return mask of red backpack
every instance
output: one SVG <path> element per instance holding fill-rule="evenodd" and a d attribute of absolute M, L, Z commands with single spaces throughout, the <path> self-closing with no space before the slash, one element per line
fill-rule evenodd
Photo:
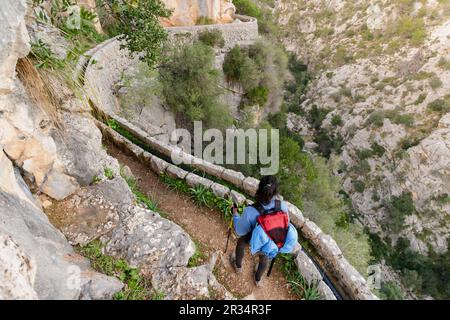
<path fill-rule="evenodd" d="M 281 210 L 281 200 L 275 200 L 275 204 L 274 208 L 266 210 L 264 208 L 261 204 L 257 203 L 252 205 L 260 214 L 257 218 L 257 222 L 262 228 L 270 239 L 276 244 L 279 249 L 283 247 L 285 242 L 289 227 L 289 219 L 288 214 Z"/>
<path fill-rule="evenodd" d="M 278 249 L 280 249 L 284 246 L 289 228 L 289 219 L 288 214 L 281 210 L 281 200 L 275 200 L 275 204 L 274 208 L 266 210 L 264 208 L 261 204 L 257 203 L 252 205 L 260 214 L 257 218 L 257 222 L 262 228 L 271 240 L 277 245 Z M 268 277 L 270 276 L 276 257 L 272 259 L 267 275 Z"/>

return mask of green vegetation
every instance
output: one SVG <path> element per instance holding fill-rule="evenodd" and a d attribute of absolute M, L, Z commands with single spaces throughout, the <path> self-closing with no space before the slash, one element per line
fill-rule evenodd
<path fill-rule="evenodd" d="M 271 11 L 267 9 L 257 5 L 254 1 L 250 0 L 234 0 L 233 3 L 236 8 L 236 13 L 253 17 L 257 18 L 258 22 L 258 26 L 259 32 L 264 34 L 267 36 L 276 36 L 279 32 L 279 28 L 273 19 L 273 15 Z"/>
<path fill-rule="evenodd" d="M 393 282 L 383 282 L 381 285 L 380 294 L 381 292 L 381 298 L 385 300 L 402 300 L 404 299 L 404 295 L 400 288 Z"/>
<path fill-rule="evenodd" d="M 74 19 L 68 11 L 71 6 L 76 3 L 71 0 L 53 0 L 50 4 L 50 10 L 47 14 L 42 11 L 35 11 L 35 19 L 42 24 L 51 24 L 59 30 L 61 34 L 68 42 L 67 55 L 64 59 L 57 58 L 48 46 L 44 43 L 42 39 L 38 39 L 35 43 L 32 43 L 30 55 L 36 62 L 36 67 L 57 70 L 61 73 L 65 72 L 63 69 L 73 66 L 81 55 L 91 47 L 105 40 L 107 36 L 100 34 L 95 30 L 94 23 L 96 15 L 83 7 L 80 8 L 79 19 Z M 36 5 L 40 1 L 34 1 Z M 70 69 L 66 73 L 70 73 Z"/>
<path fill-rule="evenodd" d="M 57 69 L 63 69 L 65 61 L 60 59 L 54 55 L 46 44 L 40 39 L 35 43 L 31 43 L 31 49 L 30 54 L 37 62 L 35 66 L 38 68 Z"/>
<path fill-rule="evenodd" d="M 135 179 L 130 177 L 127 177 L 122 174 L 122 176 L 125 180 L 139 203 L 143 204 L 146 208 L 152 211 L 159 212 L 163 217 L 164 213 L 161 213 L 158 209 L 157 203 L 148 198 L 148 196 L 143 193 L 139 190 L 139 188 Z"/>
<path fill-rule="evenodd" d="M 411 192 L 405 192 L 398 196 L 393 196 L 390 202 L 386 203 L 385 207 L 387 211 L 387 218 L 386 225 L 390 230 L 396 234 L 402 230 L 404 223 L 405 217 L 414 213 L 415 209 L 413 201 Z"/>
<path fill-rule="evenodd" d="M 366 121 L 366 125 L 372 125 L 377 127 L 381 127 L 385 118 L 389 119 L 392 122 L 399 125 L 401 124 L 411 128 L 414 124 L 414 116 L 411 114 L 402 114 L 399 109 L 394 109 L 392 110 L 377 110 L 372 112 L 369 116 Z"/>
<path fill-rule="evenodd" d="M 445 58 L 446 57 L 441 57 L 438 63 L 438 66 L 443 69 L 446 70 L 450 70 L 450 61 Z"/>
<path fill-rule="evenodd" d="M 225 45 L 225 41 L 224 39 L 221 31 L 217 29 L 212 29 L 214 30 L 207 30 L 200 32 L 198 36 L 198 40 L 206 45 L 213 47 L 217 47 L 221 48 Z"/>
<path fill-rule="evenodd" d="M 214 68 L 214 52 L 213 48 L 204 44 L 196 41 L 194 44 L 176 44 L 170 47 L 164 59 L 164 67 L 160 69 L 160 81 L 163 87 L 162 92 L 169 107 L 177 114 L 181 116 L 188 122 L 199 121 L 203 121 L 205 126 L 213 128 L 224 129 L 230 126 L 232 121 L 228 108 L 219 101 L 222 90 L 219 85 L 220 83 L 220 75 L 218 70 Z"/>
<path fill-rule="evenodd" d="M 365 189 L 365 183 L 363 181 L 359 180 L 355 180 L 351 183 L 353 183 L 353 186 L 356 192 L 361 193 L 363 193 Z"/>
<path fill-rule="evenodd" d="M 267 41 L 258 41 L 250 46 L 248 49 L 236 46 L 226 54 L 223 66 L 223 70 L 228 82 L 237 83 L 241 85 L 245 93 L 243 104 L 245 106 L 251 106 L 257 104 L 260 106 L 265 106 L 268 100 L 269 94 L 274 95 L 281 92 L 287 70 L 287 57 L 283 51 Z"/>
<path fill-rule="evenodd" d="M 447 95 L 443 98 L 435 100 L 434 101 L 429 103 L 428 105 L 428 109 L 432 111 L 440 114 L 444 114 L 448 112 L 450 109 L 450 94 L 448 95 Z"/>
<path fill-rule="evenodd" d="M 419 105 L 420 104 L 426 99 L 427 95 L 426 93 L 422 93 L 422 95 L 421 93 L 413 104 L 415 105 Z"/>
<path fill-rule="evenodd" d="M 335 114 L 335 116 L 334 114 L 331 120 L 331 124 L 334 126 L 342 126 L 343 124 L 343 122 L 341 116 L 339 114 Z"/>
<path fill-rule="evenodd" d="M 433 90 L 435 90 L 443 86 L 441 85 L 443 84 L 439 77 L 435 76 L 436 77 L 431 78 L 429 82 L 430 86 Z"/>
<path fill-rule="evenodd" d="M 82 255 L 89 259 L 93 269 L 109 276 L 113 276 L 117 278 L 125 284 L 125 287 L 119 292 L 115 294 L 114 299 L 119 300 L 146 300 L 152 298 L 152 291 L 150 286 L 150 282 L 141 275 L 139 269 L 130 267 L 126 261 L 122 259 L 117 259 L 111 256 L 103 254 L 102 250 L 104 246 L 99 240 L 93 240 L 93 241 L 84 246 L 78 247 L 77 251 Z M 158 293 L 159 297 L 163 297 L 163 293 Z"/>
<path fill-rule="evenodd" d="M 127 48 L 132 55 L 139 54 L 139 59 L 145 62 L 151 69 L 155 66 L 161 54 L 163 43 L 167 38 L 167 33 L 159 22 L 159 18 L 164 17 L 170 17 L 171 11 L 166 9 L 161 0 L 142 0 L 130 1 L 110 0 L 112 13 L 118 24 L 117 28 L 121 33 L 120 39 L 125 41 L 122 47 Z"/>
<path fill-rule="evenodd" d="M 430 295 L 436 299 L 449 299 L 450 295 L 450 251 L 443 253 L 437 253 L 431 250 L 428 256 L 419 253 L 412 250 L 409 240 L 405 238 L 399 238 L 395 245 L 391 247 L 391 241 L 388 239 L 381 240 L 377 235 L 371 234 L 370 241 L 375 259 L 378 261 L 383 259 L 396 270 L 401 274 L 402 280 L 407 287 L 414 288 L 415 292 L 420 297 L 426 295 Z"/>
<path fill-rule="evenodd" d="M 105 177 L 106 177 L 111 180 L 112 179 L 114 178 L 114 174 L 111 168 L 107 167 L 104 169 L 104 173 Z"/>
<path fill-rule="evenodd" d="M 299 271 L 295 264 L 293 256 L 290 254 L 280 254 L 279 257 L 280 262 L 282 263 L 281 268 L 290 286 L 292 293 L 296 295 L 299 299 L 310 300 L 321 300 L 322 297 L 317 288 L 317 283 L 308 284 Z"/>
<path fill-rule="evenodd" d="M 188 267 L 190 268 L 195 267 L 200 265 L 206 260 L 206 256 L 201 249 L 200 244 L 197 242 L 195 242 L 195 246 L 196 250 L 193 256 L 191 256 L 188 262 Z"/>

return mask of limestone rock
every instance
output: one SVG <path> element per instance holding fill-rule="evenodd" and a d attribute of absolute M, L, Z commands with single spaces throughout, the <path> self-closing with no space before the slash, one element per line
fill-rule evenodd
<path fill-rule="evenodd" d="M 121 222 L 120 226 L 113 230 L 111 240 L 105 249 L 108 253 L 121 258 L 125 258 L 131 265 L 141 267 L 146 273 L 151 272 L 159 269 L 187 265 L 188 260 L 195 252 L 195 245 L 186 233 L 179 227 L 173 223 L 148 210 L 139 207 L 131 206 L 127 209 L 127 215 Z"/>
<path fill-rule="evenodd" d="M 88 271 L 83 274 L 83 276 L 87 276 L 85 283 L 82 284 L 79 300 L 112 300 L 115 293 L 121 291 L 124 286 L 124 284 L 116 278 L 107 276 L 96 272 L 92 272 Z"/>
<path fill-rule="evenodd" d="M 36 274 L 36 265 L 21 249 L 13 240 L 11 237 L 4 234 L 0 234 L 0 299 L 4 300 L 23 299 L 37 299 L 37 294 L 33 287 Z"/>
<path fill-rule="evenodd" d="M 27 4 L 26 0 L 4 0 L 0 13 L 0 39 L 2 39 L 2 43 L 0 47 L 0 94 L 11 91 L 14 87 L 15 67 L 17 59 L 26 56 L 30 49 L 28 32 L 27 34 L 24 18 L 26 12 Z"/>

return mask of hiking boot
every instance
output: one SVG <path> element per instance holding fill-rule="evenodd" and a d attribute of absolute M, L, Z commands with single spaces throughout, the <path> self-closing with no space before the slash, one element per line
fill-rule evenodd
<path fill-rule="evenodd" d="M 256 287 L 260 288 L 263 287 L 263 277 L 260 277 L 262 278 L 258 281 L 255 277 L 255 283 Z M 258 269 L 259 264 L 260 263 L 256 264 L 254 269 L 255 275 L 256 277 L 256 273 Z"/>
<path fill-rule="evenodd" d="M 231 255 L 231 263 L 233 267 L 234 268 L 236 273 L 238 274 L 242 273 L 242 266 L 240 267 L 237 266 L 236 261 L 236 255 L 234 251 Z"/>
<path fill-rule="evenodd" d="M 261 278 L 258 282 L 255 278 L 255 283 L 256 287 L 261 288 L 264 286 L 263 282 L 263 278 Z"/>

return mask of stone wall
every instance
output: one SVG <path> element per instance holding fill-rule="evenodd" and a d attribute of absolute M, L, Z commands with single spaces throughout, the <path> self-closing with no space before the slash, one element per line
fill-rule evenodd
<path fill-rule="evenodd" d="M 223 24 L 200 25 L 167 27 L 166 29 L 171 36 L 176 35 L 185 34 L 190 35 L 194 38 L 201 32 L 207 30 L 219 30 L 221 31 L 225 41 L 225 48 L 232 48 L 237 44 L 250 42 L 255 40 L 259 37 L 257 20 L 251 17 L 240 15 L 234 15 L 235 21 L 231 23 Z"/>
<path fill-rule="evenodd" d="M 114 119 L 123 127 L 160 154 L 169 157 L 175 153 L 192 167 L 217 178 L 230 183 L 243 192 L 251 196 L 255 194 L 259 181 L 251 177 L 246 177 L 241 173 L 195 158 L 175 146 L 166 144 L 152 137 L 141 129 L 115 114 L 117 103 L 112 93 L 112 87 L 114 76 L 112 74 L 114 69 L 104 70 L 104 66 L 113 63 L 121 64 L 123 53 L 118 52 L 119 45 L 117 41 L 111 40 L 93 50 L 92 59 L 96 59 L 94 64 L 88 62 L 84 78 L 86 89 L 89 98 L 104 117 Z M 288 203 L 289 213 L 292 222 L 299 230 L 302 236 L 311 243 L 324 263 L 325 270 L 334 278 L 345 295 L 352 299 L 378 299 L 375 295 L 371 292 L 363 276 L 346 260 L 334 239 L 325 233 L 312 221 L 304 217 L 301 211 L 292 204 Z M 99 125 L 103 133 L 111 137 L 120 145 L 132 151 L 135 157 L 145 162 L 157 173 L 167 173 L 181 179 L 185 179 L 187 183 L 194 186 L 200 184 L 209 188 L 218 196 L 225 197 L 233 193 L 244 203 L 250 202 L 245 196 L 220 184 L 181 169 L 155 156 L 124 139 L 104 126 Z M 319 280 L 320 288 L 325 296 L 329 296 L 330 290 L 322 280 L 322 275 L 311 260 L 300 253 L 296 258 L 299 269 L 305 278 L 310 280 L 314 279 Z M 221 25 L 180 27 L 168 28 L 178 32 L 196 32 L 205 28 L 229 28 L 231 25 Z M 230 36 L 228 44 L 233 41 Z M 236 39 L 243 41 L 239 35 Z M 120 74 L 121 70 L 114 70 Z M 256 23 L 256 19 L 250 22 Z"/>

